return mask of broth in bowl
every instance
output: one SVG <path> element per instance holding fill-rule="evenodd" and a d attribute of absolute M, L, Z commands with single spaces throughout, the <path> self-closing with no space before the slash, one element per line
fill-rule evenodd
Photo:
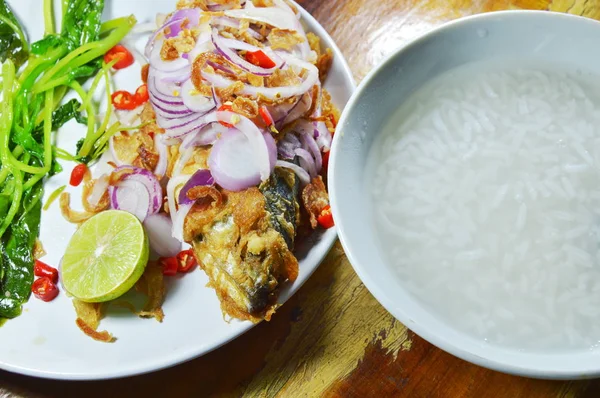
<path fill-rule="evenodd" d="M 570 351 L 596 348 L 600 341 L 600 122 L 600 77 L 571 66 L 503 59 L 481 61 L 457 67 L 436 76 L 406 98 L 371 146 L 366 176 L 374 211 L 374 226 L 383 256 L 400 282 L 416 299 L 452 327 L 489 344 L 529 352 Z"/>

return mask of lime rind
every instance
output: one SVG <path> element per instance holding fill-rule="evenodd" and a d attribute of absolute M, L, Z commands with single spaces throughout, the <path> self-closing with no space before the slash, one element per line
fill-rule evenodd
<path fill-rule="evenodd" d="M 104 302 L 117 298 L 132 288 L 143 273 L 148 260 L 149 252 L 149 244 L 142 225 L 138 219 L 130 213 L 117 210 L 108 210 L 96 215 L 81 225 L 71 239 L 62 261 L 61 270 L 62 283 L 66 291 L 75 298 L 87 302 Z"/>

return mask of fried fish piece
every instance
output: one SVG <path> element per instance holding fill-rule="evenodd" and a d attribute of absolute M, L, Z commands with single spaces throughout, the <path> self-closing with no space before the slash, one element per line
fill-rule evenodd
<path fill-rule="evenodd" d="M 220 301 L 223 313 L 235 318 L 257 322 L 264 319 L 268 320 L 275 311 L 280 288 L 286 281 L 294 281 L 298 274 L 298 261 L 292 253 L 295 236 L 300 214 L 298 199 L 299 182 L 294 173 L 277 167 L 269 179 L 258 187 L 253 187 L 241 192 L 231 192 L 215 188 L 203 198 L 196 198 L 196 204 L 186 219 L 184 235 L 193 248 L 199 264 L 209 277 L 209 286 L 214 288 Z"/>

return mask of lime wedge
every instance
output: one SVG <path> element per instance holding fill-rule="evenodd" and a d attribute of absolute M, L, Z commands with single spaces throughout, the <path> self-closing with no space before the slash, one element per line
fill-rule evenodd
<path fill-rule="evenodd" d="M 71 239 L 61 263 L 61 280 L 66 291 L 77 299 L 86 302 L 104 302 L 117 298 L 132 288 L 144 271 L 149 255 L 149 244 L 142 225 L 135 215 L 127 212 L 116 210 L 108 210 L 100 213 L 91 218 L 80 226 Z"/>

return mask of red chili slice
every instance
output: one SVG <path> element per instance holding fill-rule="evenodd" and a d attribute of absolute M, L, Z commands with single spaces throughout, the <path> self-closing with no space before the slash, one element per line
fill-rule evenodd
<path fill-rule="evenodd" d="M 276 63 L 270 58 L 261 50 L 253 52 L 247 51 L 245 57 L 247 61 L 255 65 L 263 68 L 268 69 L 275 67 Z"/>
<path fill-rule="evenodd" d="M 322 167 L 325 172 L 327 172 L 328 168 L 329 160 L 331 151 L 327 151 L 322 154 Z"/>
<path fill-rule="evenodd" d="M 117 45 L 109 50 L 104 56 L 104 62 L 108 64 L 115 59 L 119 59 L 112 67 L 117 70 L 125 68 L 133 64 L 134 62 L 134 57 L 123 45 Z"/>
<path fill-rule="evenodd" d="M 47 277 L 41 277 L 34 281 L 32 285 L 32 293 L 38 298 L 46 302 L 52 301 L 58 295 L 59 291 L 57 286 Z"/>
<path fill-rule="evenodd" d="M 264 105 L 259 108 L 259 113 L 264 122 L 267 126 L 272 126 L 274 123 L 273 119 L 270 113 L 266 107 Z"/>
<path fill-rule="evenodd" d="M 186 273 L 192 271 L 198 264 L 196 260 L 194 255 L 193 250 L 189 249 L 190 250 L 185 250 L 180 252 L 176 257 L 178 261 L 178 272 Z"/>
<path fill-rule="evenodd" d="M 178 265 L 179 265 L 176 257 L 162 257 L 158 259 L 163 269 L 163 275 L 169 276 L 173 276 L 177 274 L 178 269 Z"/>
<path fill-rule="evenodd" d="M 138 105 L 134 96 L 130 92 L 121 90 L 122 91 L 117 91 L 113 93 L 111 97 L 113 105 L 116 109 L 121 110 L 131 110 L 135 109 Z"/>
<path fill-rule="evenodd" d="M 34 275 L 40 277 L 46 277 L 54 283 L 58 283 L 58 270 L 39 260 L 36 260 L 34 266 Z"/>
<path fill-rule="evenodd" d="M 232 111 L 232 106 L 228 104 L 223 104 L 220 108 L 219 106 L 218 111 Z M 226 127 L 231 128 L 235 127 L 231 124 L 226 122 L 220 121 L 219 122 L 219 123 Z"/>
<path fill-rule="evenodd" d="M 330 205 L 326 205 L 323 209 L 317 219 L 318 222 L 323 228 L 328 229 L 334 226 L 334 222 L 332 214 Z"/>
<path fill-rule="evenodd" d="M 149 96 L 147 84 L 143 84 L 137 89 L 134 95 L 134 101 L 136 102 L 137 106 L 141 105 L 145 103 L 149 100 Z"/>
<path fill-rule="evenodd" d="M 87 170 L 87 166 L 84 164 L 79 164 L 73 168 L 70 178 L 70 185 L 75 186 L 76 186 L 80 185 L 84 177 Z"/>

